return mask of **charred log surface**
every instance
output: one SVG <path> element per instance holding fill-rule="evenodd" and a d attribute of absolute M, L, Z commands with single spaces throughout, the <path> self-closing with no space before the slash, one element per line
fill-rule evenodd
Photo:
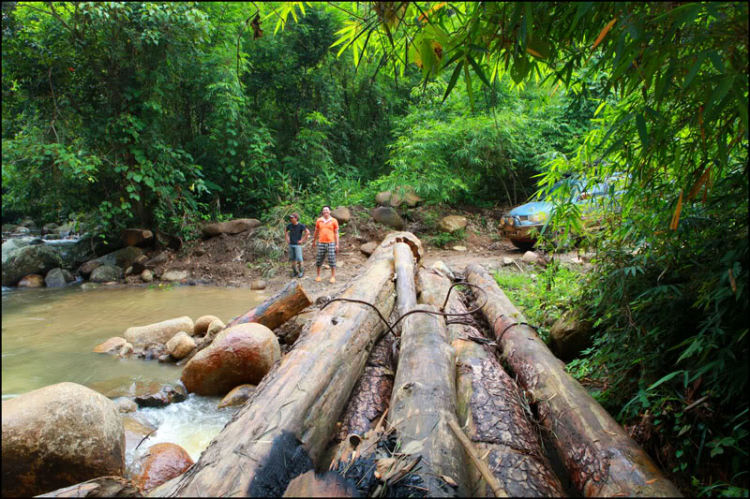
<path fill-rule="evenodd" d="M 313 463 L 299 440 L 290 432 L 282 431 L 278 437 L 273 440 L 273 444 L 263 467 L 263 473 L 257 473 L 249 486 L 245 495 L 252 497 L 279 497 L 285 492 L 290 482 L 295 478 L 313 469 Z"/>
<path fill-rule="evenodd" d="M 345 478 L 340 474 L 333 472 L 329 472 L 319 475 L 314 473 L 314 471 L 310 471 L 292 480 L 283 497 L 361 497 L 357 489 L 352 481 Z"/>
<path fill-rule="evenodd" d="M 467 324 L 452 324 L 447 327 L 456 352 L 457 396 L 457 413 L 459 426 L 474 444 L 479 455 L 483 457 L 492 473 L 509 496 L 539 497 L 550 496 L 564 496 L 559 480 L 551 470 L 542 449 L 540 438 L 532 421 L 532 417 L 518 387 L 502 368 L 493 351 L 494 347 L 485 347 L 470 339 L 484 337 L 477 329 Z M 418 289 L 421 289 L 420 302 L 439 307 L 444 303 L 451 284 L 449 279 L 431 270 L 421 269 L 418 274 Z M 494 497 L 493 492 L 474 465 L 469 461 L 469 484 L 473 496 Z M 467 309 L 455 287 L 449 298 L 445 311 L 449 313 L 466 313 Z"/>
<path fill-rule="evenodd" d="M 559 455 L 565 464 L 576 487 L 586 496 L 680 496 L 679 490 L 668 481 L 644 450 L 631 439 L 624 430 L 587 392 L 582 386 L 565 371 L 564 364 L 551 353 L 532 328 L 518 323 L 526 321 L 484 269 L 478 264 L 467 265 L 467 276 L 470 283 L 477 285 L 487 294 L 488 300 L 482 311 L 491 324 L 502 352 L 503 360 L 538 407 L 540 422 L 549 432 Z"/>
<path fill-rule="evenodd" d="M 274 464 L 289 458 L 288 453 L 273 450 L 283 448 L 289 433 L 301 442 L 300 448 L 310 460 L 310 467 L 318 462 L 333 432 L 335 425 L 364 366 L 370 351 L 385 329 L 376 311 L 370 307 L 351 302 L 337 301 L 320 310 L 305 328 L 295 346 L 261 382 L 253 396 L 225 427 L 204 452 L 199 460 L 174 484 L 159 491 L 159 495 L 212 495 L 283 493 L 292 476 L 276 473 Z M 339 297 L 366 301 L 375 305 L 382 315 L 388 316 L 394 307 L 395 289 L 392 279 L 394 268 L 392 247 L 397 238 L 413 239 L 416 246 L 420 242 L 410 233 L 396 233 L 388 236 L 369 258 L 364 270 L 342 293 Z"/>

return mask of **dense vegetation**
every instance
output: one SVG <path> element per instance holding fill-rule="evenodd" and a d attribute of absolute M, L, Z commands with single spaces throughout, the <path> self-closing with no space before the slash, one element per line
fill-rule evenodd
<path fill-rule="evenodd" d="M 315 4 L 297 3 L 66 3 L 32 4 L 5 2 L 3 6 L 2 89 L 3 223 L 29 215 L 42 222 L 75 219 L 93 233 L 108 236 L 127 226 L 142 226 L 193 239 L 202 221 L 242 215 L 264 217 L 294 205 L 308 220 L 322 204 L 372 204 L 375 192 L 410 184 L 429 204 L 516 205 L 537 189 L 544 193 L 565 173 L 584 174 L 592 183 L 616 172 L 626 174 L 626 191 L 608 212 L 604 231 L 591 234 L 582 228 L 578 206 L 558 190 L 555 214 L 543 235 L 557 241 L 575 238 L 596 254 L 595 267 L 578 286 L 569 273 L 552 264 L 540 281 L 523 289 L 534 298 L 525 305 L 538 311 L 542 298 L 562 307 L 567 298 L 597 324 L 594 348 L 568 366 L 575 375 L 602 381 L 599 399 L 625 425 L 640 424 L 644 444 L 687 493 L 747 495 L 748 226 L 747 3 L 492 3 L 402 2 Z"/>

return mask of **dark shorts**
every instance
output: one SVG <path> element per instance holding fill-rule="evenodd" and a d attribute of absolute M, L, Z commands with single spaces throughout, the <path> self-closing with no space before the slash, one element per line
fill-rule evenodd
<path fill-rule="evenodd" d="M 301 262 L 303 261 L 302 246 L 300 245 L 291 245 L 290 243 L 288 252 L 289 254 L 289 261 L 296 261 Z"/>
<path fill-rule="evenodd" d="M 326 256 L 328 257 L 328 262 L 331 268 L 336 268 L 336 254 L 335 249 L 336 243 L 332 242 L 330 243 L 318 243 L 317 247 L 316 262 L 316 267 L 321 267 Z"/>

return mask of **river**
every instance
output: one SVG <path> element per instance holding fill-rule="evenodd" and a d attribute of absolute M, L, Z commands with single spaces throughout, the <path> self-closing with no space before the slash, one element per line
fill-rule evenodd
<path fill-rule="evenodd" d="M 246 312 L 269 296 L 267 292 L 236 288 L 222 288 L 207 286 L 151 286 L 142 288 L 121 286 L 83 286 L 79 282 L 62 289 L 2 289 L 2 396 L 3 400 L 49 385 L 66 381 L 99 388 L 106 387 L 110 389 L 129 386 L 134 382 L 176 383 L 180 377 L 182 367 L 134 358 L 122 359 L 92 352 L 93 347 L 113 336 L 121 336 L 128 327 L 145 325 L 186 315 L 194 320 L 203 315 L 214 315 L 227 322 L 232 318 Z M 140 409 L 130 416 L 158 429 L 138 450 L 142 452 L 154 443 L 171 442 L 183 446 L 195 461 L 238 409 L 217 410 L 218 397 L 199 397 L 191 394 L 186 401 L 163 408 Z M 129 446 L 126 453 L 128 469 L 132 465 L 134 457 L 133 447 Z"/>

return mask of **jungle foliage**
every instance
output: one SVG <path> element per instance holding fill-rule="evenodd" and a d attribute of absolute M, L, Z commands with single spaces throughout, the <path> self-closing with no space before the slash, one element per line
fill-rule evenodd
<path fill-rule="evenodd" d="M 573 374 L 603 381 L 598 397 L 623 424 L 640 427 L 643 444 L 686 493 L 747 495 L 748 225 L 748 28 L 747 3 L 525 2 L 152 3 L 132 2 L 3 3 L 2 220 L 31 216 L 41 222 L 76 219 L 103 236 L 134 225 L 193 239 L 204 221 L 251 215 L 270 222 L 294 208 L 310 221 L 322 205 L 372 204 L 375 192 L 410 185 L 430 204 L 513 205 L 535 192 L 543 196 L 558 179 L 572 173 L 596 182 L 616 174 L 625 179 L 626 191 L 607 207 L 603 231 L 587 231 L 573 197 L 562 189 L 554 196 L 555 212 L 542 234 L 541 245 L 575 240 L 595 253 L 594 268 L 582 282 L 552 264 L 540 284 L 524 285 L 535 313 L 549 300 L 560 311 L 568 298 L 597 323 L 595 347 L 568 366 Z"/>

